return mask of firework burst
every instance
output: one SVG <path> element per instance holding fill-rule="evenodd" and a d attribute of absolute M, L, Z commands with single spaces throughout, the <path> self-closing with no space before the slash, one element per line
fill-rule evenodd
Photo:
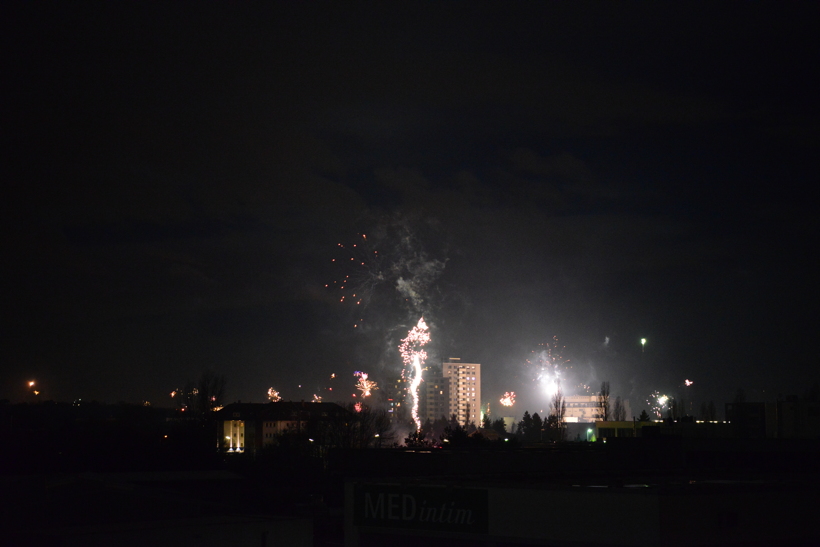
<path fill-rule="evenodd" d="M 561 352 L 565 347 L 559 346 L 557 337 L 553 337 L 552 343 L 543 344 L 544 349 L 532 352 L 534 355 L 532 360 L 527 360 L 528 366 L 532 379 L 544 392 L 550 400 L 558 391 L 567 369 L 572 367 L 567 365 L 569 360 L 562 357 Z"/>
<path fill-rule="evenodd" d="M 658 391 L 654 391 L 647 400 L 647 403 L 651 408 L 653 412 L 658 418 L 662 418 L 663 411 L 667 409 L 670 401 L 670 397 L 666 395 L 662 394 Z"/>
<path fill-rule="evenodd" d="M 270 387 L 267 392 L 268 399 L 272 402 L 277 402 L 281 401 L 281 397 L 278 391 L 274 390 L 274 388 Z"/>
<path fill-rule="evenodd" d="M 515 392 L 505 392 L 500 401 L 501 405 L 508 407 L 514 406 L 516 396 Z"/>
<path fill-rule="evenodd" d="M 368 240 L 366 234 L 360 234 L 355 242 L 351 244 L 337 243 L 337 256 L 330 260 L 338 270 L 336 279 L 324 286 L 335 292 L 340 302 L 351 302 L 358 306 L 367 306 L 377 285 L 386 279 L 381 269 L 381 258 L 378 251 Z"/>
<path fill-rule="evenodd" d="M 371 392 L 378 389 L 376 382 L 368 379 L 368 374 L 360 371 L 355 371 L 354 376 L 359 378 L 359 379 L 356 385 L 356 388 L 361 391 L 361 396 L 364 398 L 370 396 Z"/>
<path fill-rule="evenodd" d="M 407 337 L 403 339 L 399 349 L 403 360 L 404 366 L 403 377 L 407 378 L 409 376 L 411 381 L 410 388 L 410 394 L 412 402 L 411 416 L 416 425 L 416 431 L 420 430 L 421 426 L 421 421 L 418 415 L 418 389 L 422 379 L 422 366 L 427 357 L 426 353 L 422 348 L 430 341 L 430 337 L 427 326 L 423 318 L 420 318 L 419 322 L 414 328 L 410 330 Z M 410 369 L 413 373 L 409 374 Z"/>

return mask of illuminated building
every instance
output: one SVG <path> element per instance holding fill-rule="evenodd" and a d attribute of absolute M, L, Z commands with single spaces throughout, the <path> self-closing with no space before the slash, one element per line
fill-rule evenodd
<path fill-rule="evenodd" d="M 410 419 L 410 411 L 409 413 L 410 404 L 408 396 L 409 382 L 405 379 L 401 377 L 395 377 L 392 381 L 388 381 L 384 387 L 384 394 L 386 399 L 388 415 L 391 423 L 395 423 L 405 421 Z"/>
<path fill-rule="evenodd" d="M 442 374 L 444 379 L 449 379 L 448 417 L 455 415 L 458 423 L 463 426 L 472 423 L 479 425 L 481 421 L 480 409 L 481 401 L 481 376 L 480 371 L 481 365 L 476 363 L 462 363 L 459 358 L 451 358 L 442 364 Z"/>
<path fill-rule="evenodd" d="M 229 453 L 254 453 L 266 446 L 277 444 L 279 436 L 285 433 L 299 434 L 312 434 L 319 429 L 322 423 L 344 418 L 349 412 L 335 403 L 291 402 L 272 402 L 268 403 L 232 403 L 215 413 L 217 424 L 217 446 L 223 451 Z"/>
<path fill-rule="evenodd" d="M 424 369 L 423 375 L 424 381 L 420 387 L 419 416 L 422 422 L 429 420 L 434 421 L 442 417 L 449 419 L 454 415 L 460 425 L 465 426 L 469 423 L 481 424 L 481 388 L 480 363 L 463 363 L 457 358 L 451 358 L 446 362 L 442 363 L 441 367 L 429 366 Z M 385 387 L 389 411 L 392 421 L 409 419 L 409 399 L 408 395 L 409 381 L 398 377 Z"/>
<path fill-rule="evenodd" d="M 451 414 L 450 409 L 450 395 L 451 391 L 450 378 L 445 378 L 440 367 L 432 366 L 426 368 L 424 374 L 425 381 L 421 387 L 420 408 L 419 415 L 423 422 L 427 420 L 431 422 L 443 417 L 449 419 Z"/>
<path fill-rule="evenodd" d="M 598 397 L 594 395 L 590 396 L 586 395 L 579 395 L 575 396 L 564 396 L 565 407 L 564 422 L 574 422 L 589 423 L 594 422 L 598 419 L 600 411 Z"/>

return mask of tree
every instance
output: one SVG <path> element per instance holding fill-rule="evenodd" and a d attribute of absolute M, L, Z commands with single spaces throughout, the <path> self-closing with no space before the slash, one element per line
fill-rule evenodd
<path fill-rule="evenodd" d="M 445 430 L 449 424 L 448 419 L 443 415 L 438 418 L 432 423 L 431 436 L 432 439 L 440 439 L 444 434 Z"/>
<path fill-rule="evenodd" d="M 525 411 L 523 418 L 519 423 L 516 433 L 526 442 L 537 442 L 543 440 L 543 428 L 546 427 L 546 420 L 544 420 L 536 413 L 530 415 L 528 411 Z M 501 427 L 503 427 L 503 419 L 501 422 Z"/>
<path fill-rule="evenodd" d="M 420 430 L 426 438 L 431 438 L 433 431 L 433 423 L 429 418 L 423 422 L 422 426 Z"/>
<path fill-rule="evenodd" d="M 440 438 L 443 444 L 446 440 L 451 446 L 456 445 L 462 445 L 466 443 L 468 439 L 468 434 L 466 429 L 456 422 L 449 425 L 445 428 L 444 435 Z"/>
<path fill-rule="evenodd" d="M 550 428 L 552 438 L 557 441 L 562 441 L 564 436 L 564 421 L 566 409 L 566 403 L 562 391 L 559 387 L 552 399 L 550 413 L 548 420 L 548 427 Z"/>
<path fill-rule="evenodd" d="M 492 422 L 490 417 L 489 414 L 485 414 L 482 423 L 482 428 L 485 429 L 491 429 L 492 425 Z"/>
<path fill-rule="evenodd" d="M 498 418 L 492 422 L 491 429 L 497 433 L 502 437 L 507 435 L 505 424 L 503 418 Z"/>
<path fill-rule="evenodd" d="M 217 374 L 209 370 L 202 373 L 197 384 L 197 389 L 196 398 L 198 411 L 203 412 L 217 408 L 222 406 L 227 382 L 225 375 L 221 374 Z"/>
<path fill-rule="evenodd" d="M 613 417 L 615 421 L 626 421 L 626 410 L 622 400 L 621 396 L 616 396 L 615 403 L 613 413 Z"/>
<path fill-rule="evenodd" d="M 518 424 L 516 433 L 522 437 L 523 437 L 523 440 L 527 440 L 528 435 L 532 428 L 532 418 L 527 410 L 525 411 L 521 421 Z"/>
<path fill-rule="evenodd" d="M 650 421 L 650 417 L 647 413 L 645 409 L 643 409 L 640 414 L 638 420 L 638 421 L 643 422 L 648 422 Z"/>
<path fill-rule="evenodd" d="M 610 383 L 607 381 L 601 383 L 601 389 L 598 395 L 599 414 L 598 418 L 604 421 L 608 421 L 610 417 Z"/>
<path fill-rule="evenodd" d="M 535 441 L 543 441 L 543 434 L 544 424 L 542 418 L 535 412 L 532 416 L 532 430 L 530 434 L 530 440 Z"/>
<path fill-rule="evenodd" d="M 417 430 L 411 432 L 408 437 L 405 438 L 405 445 L 409 448 L 429 448 L 433 446 L 432 442 L 426 439 L 424 434 L 421 430 Z"/>
<path fill-rule="evenodd" d="M 381 409 L 374 411 L 373 423 L 375 444 L 376 448 L 381 448 L 383 444 L 388 446 L 393 440 L 394 436 L 392 432 L 392 424 L 388 412 L 384 409 Z"/>

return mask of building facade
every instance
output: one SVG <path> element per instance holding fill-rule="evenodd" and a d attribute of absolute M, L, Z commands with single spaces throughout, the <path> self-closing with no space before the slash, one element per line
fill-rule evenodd
<path fill-rule="evenodd" d="M 410 402 L 408 398 L 409 382 L 400 376 L 388 379 L 383 388 L 384 397 L 389 419 L 392 424 L 407 422 L 410 418 Z"/>
<path fill-rule="evenodd" d="M 458 423 L 463 426 L 473 423 L 480 426 L 481 420 L 481 365 L 477 363 L 463 363 L 460 358 L 450 358 L 442 364 L 442 378 L 449 380 L 448 417 L 455 415 Z"/>
<path fill-rule="evenodd" d="M 228 453 L 255 453 L 267 446 L 277 444 L 279 437 L 286 433 L 299 435 L 314 433 L 323 429 L 323 424 L 344 419 L 350 413 L 335 403 L 281 402 L 269 403 L 233 403 L 216 412 L 214 417 L 217 424 L 217 447 L 222 451 Z"/>
<path fill-rule="evenodd" d="M 599 419 L 600 409 L 599 401 L 597 395 L 570 395 L 564 397 L 565 407 L 564 421 L 570 423 L 592 423 Z"/>
<path fill-rule="evenodd" d="M 443 417 L 448 419 L 451 415 L 450 408 L 450 394 L 451 390 L 450 379 L 443 376 L 441 367 L 435 366 L 431 366 L 426 368 L 423 376 L 425 381 L 421 384 L 420 403 L 420 410 L 419 415 L 423 423 L 428 420 L 432 422 Z"/>

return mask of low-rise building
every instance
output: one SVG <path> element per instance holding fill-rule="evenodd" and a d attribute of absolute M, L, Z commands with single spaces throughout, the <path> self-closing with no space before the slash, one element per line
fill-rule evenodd
<path fill-rule="evenodd" d="M 336 403 L 292 402 L 272 402 L 267 404 L 253 403 L 233 403 L 216 412 L 217 428 L 217 446 L 222 450 L 229 453 L 254 453 L 266 446 L 277 444 L 279 437 L 285 433 L 308 433 L 316 430 L 321 423 L 344 418 L 349 412 Z"/>

